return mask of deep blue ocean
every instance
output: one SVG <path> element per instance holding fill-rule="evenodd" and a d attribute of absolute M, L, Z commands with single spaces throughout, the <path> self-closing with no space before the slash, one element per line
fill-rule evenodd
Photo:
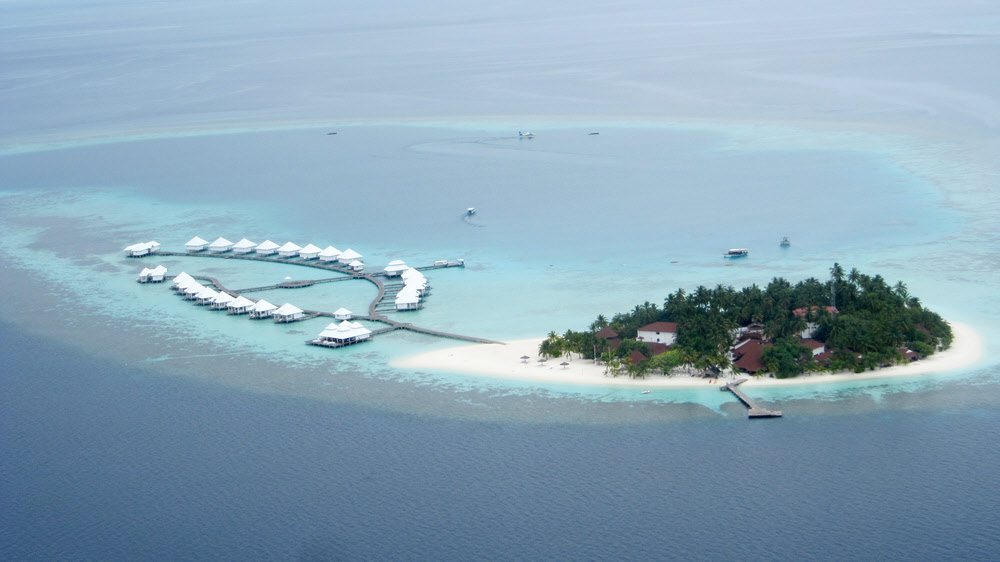
<path fill-rule="evenodd" d="M 0 552 L 6 560 L 108 559 L 490 560 L 587 559 L 802 559 L 993 560 L 1000 549 L 999 493 L 993 484 L 1000 458 L 996 435 L 1000 414 L 994 403 L 929 405 L 851 413 L 814 413 L 752 423 L 741 417 L 616 425 L 463 421 L 404 414 L 366 407 L 247 393 L 183 378 L 165 377 L 52 346 L 42 338 L 23 335 L 3 325 L 0 436 L 2 483 L 0 490 Z"/>
<path fill-rule="evenodd" d="M 0 560 L 765 560 L 1000 560 L 1000 361 L 1000 196 L 996 155 L 1000 149 L 1000 10 L 983 1 L 819 4 L 780 0 L 743 4 L 578 1 L 411 4 L 186 0 L 167 2 L 12 0 L 0 3 L 0 405 Z M 424 309 L 399 318 L 432 329 L 506 341 L 586 328 L 593 319 L 698 286 L 767 284 L 773 277 L 825 279 L 833 262 L 903 283 L 927 307 L 974 329 L 984 338 L 984 357 L 963 369 L 892 378 L 754 389 L 753 397 L 784 412 L 782 419 L 748 421 L 745 407 L 715 388 L 654 390 L 532 382 L 393 367 L 393 359 L 456 343 L 400 331 L 340 351 L 305 346 L 328 322 L 261 323 L 211 312 L 178 299 L 165 286 L 134 283 L 143 266 L 216 277 L 235 289 L 311 276 L 298 266 L 167 256 L 125 259 L 122 247 L 151 239 L 176 252 L 193 236 L 353 247 L 373 269 L 399 258 L 414 266 L 464 257 L 468 267 L 427 272 L 433 290 Z M 306 308 L 365 310 L 375 291 L 368 284 L 330 283 L 257 295 Z M 734 264 L 720 257 L 729 247 L 749 247 L 751 256 Z"/>

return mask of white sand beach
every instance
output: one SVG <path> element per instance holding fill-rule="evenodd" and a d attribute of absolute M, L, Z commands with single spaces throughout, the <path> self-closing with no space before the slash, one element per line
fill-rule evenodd
<path fill-rule="evenodd" d="M 506 342 L 506 345 L 490 344 L 468 345 L 437 350 L 393 361 L 392 365 L 399 368 L 441 370 L 536 382 L 604 386 L 656 388 L 673 387 L 698 387 L 718 384 L 715 380 L 696 377 L 685 374 L 666 376 L 652 374 L 643 379 L 631 379 L 626 376 L 612 377 L 605 376 L 603 367 L 585 359 L 554 358 L 539 363 L 538 347 L 543 337 Z M 983 342 L 979 333 L 966 324 L 950 322 L 955 337 L 949 349 L 913 363 L 858 373 L 841 373 L 804 375 L 790 379 L 777 379 L 765 377 L 751 378 L 745 385 L 752 386 L 809 384 L 944 372 L 974 365 L 983 356 Z"/>

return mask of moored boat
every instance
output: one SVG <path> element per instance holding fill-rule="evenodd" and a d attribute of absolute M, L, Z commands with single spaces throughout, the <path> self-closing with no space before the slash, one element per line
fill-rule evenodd
<path fill-rule="evenodd" d="M 780 241 L 780 246 L 788 246 L 790 245 L 790 241 L 788 237 L 782 237 Z"/>
<path fill-rule="evenodd" d="M 748 255 L 748 250 L 745 248 L 735 248 L 729 250 L 723 257 L 729 258 L 733 258 L 744 257 Z"/>

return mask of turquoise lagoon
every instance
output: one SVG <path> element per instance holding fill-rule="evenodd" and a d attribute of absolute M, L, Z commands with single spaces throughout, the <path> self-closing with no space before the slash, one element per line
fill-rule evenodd
<path fill-rule="evenodd" d="M 4 312 L 5 320 L 117 360 L 255 390 L 370 403 L 454 415 L 529 411 L 530 396 L 569 403 L 670 403 L 686 414 L 704 407 L 717 410 L 731 401 L 717 392 L 686 390 L 636 396 L 635 391 L 512 382 L 456 373 L 399 371 L 389 366 L 391 359 L 456 342 L 399 331 L 367 344 L 339 350 L 316 349 L 304 344 L 327 324 L 322 318 L 283 326 L 231 317 L 182 302 L 163 285 L 141 286 L 133 282 L 140 268 L 163 263 L 170 271 L 215 276 L 232 289 L 325 276 L 318 270 L 296 266 L 178 256 L 125 259 L 119 249 L 137 241 L 158 240 L 165 250 L 181 251 L 190 237 L 288 241 L 359 250 L 371 270 L 399 258 L 414 266 L 464 257 L 468 267 L 428 272 L 433 292 L 422 311 L 394 315 L 415 325 L 501 341 L 585 328 L 597 314 L 610 315 L 646 301 L 660 303 L 670 291 L 698 286 L 766 284 L 773 276 L 825 278 L 833 262 L 903 281 L 930 308 L 975 327 L 993 342 L 996 331 L 982 312 L 997 305 L 996 263 L 981 260 L 984 214 L 996 201 L 972 162 L 956 182 L 952 162 L 937 161 L 943 151 L 907 136 L 805 128 L 692 123 L 551 121 L 534 128 L 536 138 L 518 138 L 513 122 L 381 123 L 252 131 L 224 131 L 148 139 L 109 139 L 63 147 L 11 146 L 2 155 L 4 285 L 20 295 L 21 308 Z M 877 402 L 884 393 L 931 389 L 956 373 L 759 391 L 763 399 L 828 399 L 861 393 Z M 365 310 L 376 289 L 361 280 L 253 295 L 306 308 Z M 733 264 L 720 257 L 728 247 L 749 247 L 750 257 Z M 975 368 L 959 376 L 982 376 L 995 371 Z M 782 235 L 793 239 L 789 249 L 777 246 Z M 479 209 L 473 218 L 463 216 L 468 205 Z"/>

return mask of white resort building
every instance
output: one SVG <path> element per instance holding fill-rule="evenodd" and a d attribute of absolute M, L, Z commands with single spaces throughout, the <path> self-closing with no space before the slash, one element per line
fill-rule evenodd
<path fill-rule="evenodd" d="M 231 250 L 234 243 L 222 237 L 219 237 L 213 242 L 208 246 L 209 252 L 214 253 L 223 253 Z"/>
<path fill-rule="evenodd" d="M 277 250 L 280 257 L 286 258 L 295 257 L 299 254 L 297 253 L 303 248 L 289 241 L 283 245 Z"/>
<path fill-rule="evenodd" d="M 358 260 L 352 260 L 348 265 L 348 267 L 351 271 L 359 273 L 364 270 L 364 263 Z"/>
<path fill-rule="evenodd" d="M 219 293 L 210 287 L 205 287 L 195 295 L 195 300 L 197 305 L 207 306 L 212 304 L 215 298 L 219 296 Z"/>
<path fill-rule="evenodd" d="M 371 337 L 371 331 L 359 323 L 346 320 L 338 324 L 334 323 L 329 324 L 319 335 L 318 338 L 309 342 L 318 345 L 322 345 L 336 347 L 352 344 L 367 340 Z"/>
<path fill-rule="evenodd" d="M 358 260 L 362 260 L 363 256 L 357 252 L 349 248 L 342 253 L 336 258 L 340 263 L 345 265 L 349 264 L 353 261 Z"/>
<path fill-rule="evenodd" d="M 304 247 L 299 250 L 298 255 L 303 259 L 314 259 L 318 258 L 319 254 L 322 250 L 318 247 L 310 243 Z"/>
<path fill-rule="evenodd" d="M 230 303 L 231 303 L 237 298 L 232 295 L 228 293 L 223 292 L 219 292 L 218 296 L 212 301 L 210 308 L 215 310 L 219 310 L 226 309 Z"/>
<path fill-rule="evenodd" d="M 232 246 L 232 251 L 237 254 L 246 254 L 252 252 L 258 245 L 251 241 L 246 238 L 242 238 L 241 240 L 236 243 Z"/>
<path fill-rule="evenodd" d="M 332 246 L 328 246 L 319 253 L 318 256 L 321 261 L 337 261 L 341 253 L 339 250 Z"/>
<path fill-rule="evenodd" d="M 392 260 L 384 269 L 384 274 L 389 277 L 396 277 L 401 275 L 406 270 L 411 269 L 401 260 Z"/>
<path fill-rule="evenodd" d="M 180 292 L 181 292 L 186 300 L 194 300 L 197 298 L 197 294 L 201 292 L 205 287 L 198 282 L 194 281 L 185 286 Z"/>
<path fill-rule="evenodd" d="M 260 244 L 256 246 L 255 253 L 259 255 L 271 255 L 275 253 L 280 246 L 270 240 L 266 240 Z"/>
<path fill-rule="evenodd" d="M 226 306 L 227 310 L 227 314 L 239 315 L 248 313 L 255 304 L 255 302 L 241 295 L 238 296 Z"/>
<path fill-rule="evenodd" d="M 270 303 L 262 299 L 249 308 L 249 314 L 251 319 L 264 319 L 272 316 L 274 312 L 278 307 Z"/>
<path fill-rule="evenodd" d="M 395 302 L 395 307 L 397 311 L 410 310 L 419 310 L 420 296 L 416 287 L 407 285 L 396 295 Z"/>
<path fill-rule="evenodd" d="M 205 250 L 208 244 L 206 240 L 196 236 L 186 243 L 185 246 L 187 252 L 200 252 Z"/>
<path fill-rule="evenodd" d="M 160 244 L 154 241 L 139 243 L 128 246 L 123 249 L 123 251 L 127 257 L 142 257 L 158 251 Z"/>
<path fill-rule="evenodd" d="M 276 323 L 281 323 L 292 322 L 300 320 L 304 317 L 304 311 L 288 303 L 286 303 L 273 312 L 272 315 Z"/>
<path fill-rule="evenodd" d="M 138 283 L 158 283 L 163 281 L 168 268 L 158 264 L 154 269 L 145 268 L 142 270 L 137 278 Z"/>
<path fill-rule="evenodd" d="M 344 320 L 349 320 L 353 317 L 353 313 L 345 308 L 341 308 L 334 312 L 334 316 L 335 320 L 343 321 Z"/>
<path fill-rule="evenodd" d="M 677 324 L 672 322 L 655 322 L 639 328 L 638 327 L 636 339 L 646 343 L 658 343 L 666 345 L 672 345 L 675 341 L 677 330 Z"/>
<path fill-rule="evenodd" d="M 195 280 L 190 275 L 185 272 L 182 272 L 173 278 L 172 289 L 177 290 L 181 289 L 185 284 Z"/>

